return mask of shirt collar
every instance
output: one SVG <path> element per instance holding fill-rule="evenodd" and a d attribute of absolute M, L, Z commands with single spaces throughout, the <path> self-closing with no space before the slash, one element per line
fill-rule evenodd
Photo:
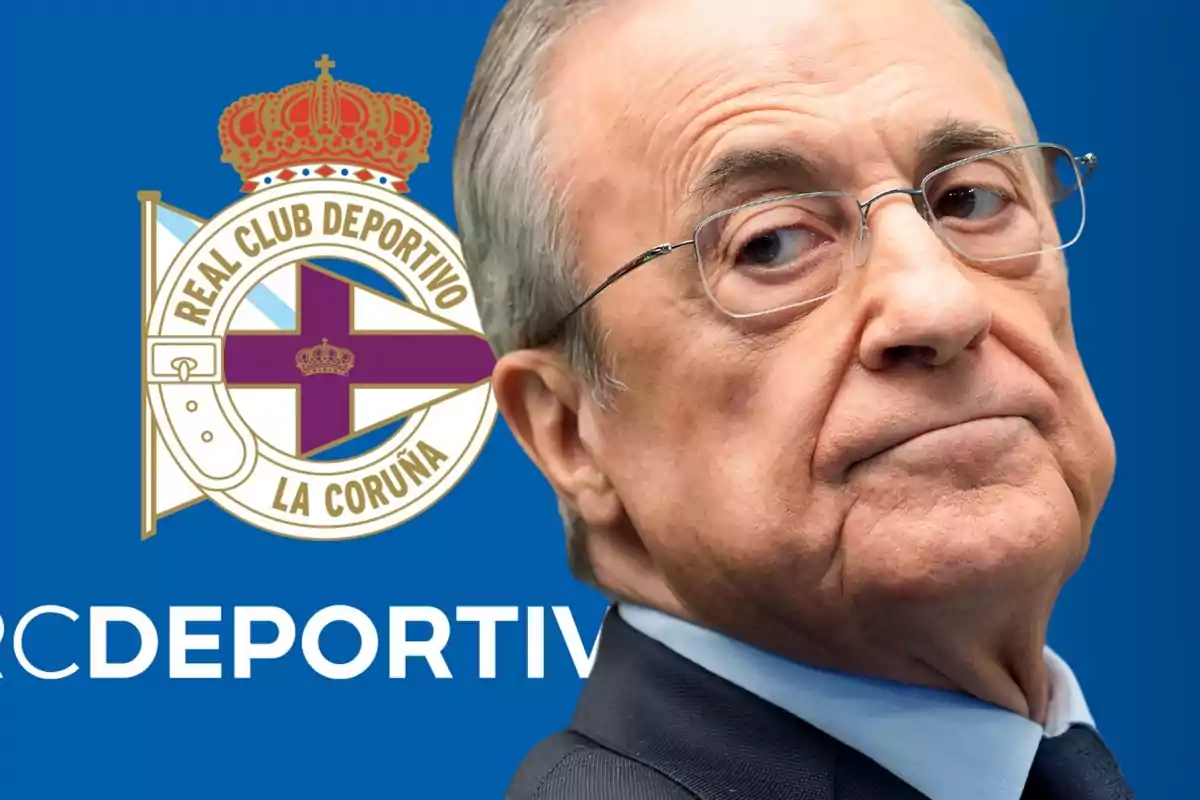
<path fill-rule="evenodd" d="M 1059 735 L 1074 723 L 1096 728 L 1078 682 L 1066 663 L 1047 647 L 1044 655 L 1051 677 L 1051 705 L 1046 728 L 1020 715 L 965 695 L 822 670 L 791 661 L 705 628 L 646 607 L 621 603 L 617 612 L 632 627 L 716 675 L 789 712 L 872 759 L 933 800 L 973 797 L 982 800 L 1019 800 L 1042 737 Z"/>

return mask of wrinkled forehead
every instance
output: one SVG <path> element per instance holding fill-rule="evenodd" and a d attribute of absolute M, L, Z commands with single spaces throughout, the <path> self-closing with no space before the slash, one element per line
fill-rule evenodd
<path fill-rule="evenodd" d="M 844 164 L 872 146 L 887 151 L 897 166 L 907 169 L 931 131 L 952 121 L 1022 137 L 1000 66 L 937 0 L 620 0 L 576 26 L 557 50 L 547 75 L 546 144 L 551 163 L 578 184 L 614 160 L 626 167 L 635 162 L 654 172 L 671 174 L 665 181 L 681 192 L 722 151 L 748 144 L 776 146 L 771 137 L 796 137 L 814 159 Z"/>

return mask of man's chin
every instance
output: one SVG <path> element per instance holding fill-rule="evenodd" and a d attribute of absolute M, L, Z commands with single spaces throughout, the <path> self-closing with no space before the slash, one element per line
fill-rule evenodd
<path fill-rule="evenodd" d="M 925 494 L 897 503 L 894 496 L 876 505 L 869 495 L 859 495 L 844 522 L 842 532 L 844 587 L 849 594 L 865 593 L 883 601 L 921 601 L 962 603 L 1014 591 L 1035 591 L 1052 587 L 1055 593 L 1079 562 L 1083 534 L 1074 498 L 1056 471 L 1033 484 L 1015 485 L 997 481 L 970 488 L 924 486 Z"/>

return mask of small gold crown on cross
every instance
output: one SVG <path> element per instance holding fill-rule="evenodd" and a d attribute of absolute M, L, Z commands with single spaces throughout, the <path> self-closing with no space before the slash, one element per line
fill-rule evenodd
<path fill-rule="evenodd" d="M 327 338 L 322 338 L 321 343 L 312 347 L 301 349 L 296 353 L 295 362 L 303 376 L 310 376 L 320 374 L 348 375 L 354 365 L 355 359 L 353 353 L 348 349 L 342 348 L 329 344 Z"/>

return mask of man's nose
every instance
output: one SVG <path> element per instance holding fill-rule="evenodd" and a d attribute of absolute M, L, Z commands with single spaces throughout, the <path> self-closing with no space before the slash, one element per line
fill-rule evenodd
<path fill-rule="evenodd" d="M 949 363 L 965 350 L 978 346 L 988 335 L 992 319 L 992 308 L 980 286 L 968 279 L 964 266 L 910 204 L 901 201 L 876 209 L 872 228 L 873 248 L 866 266 L 868 315 L 860 342 L 859 359 L 867 369 L 882 370 L 905 363 L 939 366 Z"/>

